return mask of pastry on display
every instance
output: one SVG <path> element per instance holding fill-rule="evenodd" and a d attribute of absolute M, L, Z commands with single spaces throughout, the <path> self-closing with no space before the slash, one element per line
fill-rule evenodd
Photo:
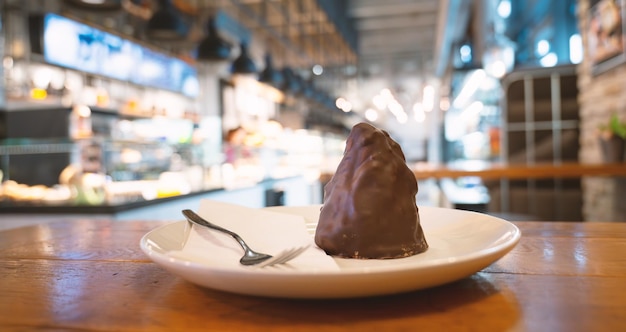
<path fill-rule="evenodd" d="M 384 259 L 408 257 L 426 251 L 428 247 L 420 222 L 416 198 L 418 188 L 416 178 L 407 165 L 405 157 L 400 146 L 386 132 L 366 123 L 359 123 L 353 127 L 347 140 L 343 157 L 334 175 L 324 187 L 324 198 L 315 235 L 315 243 L 329 255 L 347 258 L 372 259 Z"/>

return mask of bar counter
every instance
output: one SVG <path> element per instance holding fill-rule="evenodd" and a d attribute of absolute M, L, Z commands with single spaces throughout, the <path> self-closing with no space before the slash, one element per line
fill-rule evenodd
<path fill-rule="evenodd" d="M 441 165 L 426 163 L 415 163 L 412 167 L 414 173 L 417 179 L 442 178 L 454 178 L 470 176 L 479 177 L 485 179 L 519 179 L 560 178 L 577 178 L 587 176 L 626 176 L 626 163 L 620 163 L 602 164 L 580 163 L 566 162 L 558 164 L 547 163 L 525 164 L 488 163 L 478 162 L 476 163 L 467 162 L 457 164 Z"/>
<path fill-rule="evenodd" d="M 479 161 L 473 162 L 471 161 L 446 164 L 442 164 L 423 162 L 411 163 L 408 165 L 418 180 L 450 178 L 471 177 L 479 177 L 485 180 L 492 179 L 525 179 L 560 178 L 579 178 L 587 176 L 620 177 L 626 177 L 626 163 L 584 163 L 566 162 L 558 164 L 549 163 L 521 164 L 496 163 Z M 322 173 L 320 180 L 324 183 L 329 181 L 333 175 L 332 173 Z"/>
<path fill-rule="evenodd" d="M 167 222 L 141 221 L 115 221 L 83 219 L 18 228 L 0 232 L 0 330 L 163 331 L 380 331 L 384 330 L 423 331 L 477 330 L 486 331 L 626 331 L 626 235 L 626 223 L 581 222 L 577 223 L 549 222 L 517 222 L 523 237 L 514 249 L 497 262 L 467 278 L 453 283 L 429 289 L 396 295 L 366 298 L 333 300 L 286 300 L 242 296 L 201 288 L 167 272 L 149 260 L 139 248 L 140 237 Z"/>

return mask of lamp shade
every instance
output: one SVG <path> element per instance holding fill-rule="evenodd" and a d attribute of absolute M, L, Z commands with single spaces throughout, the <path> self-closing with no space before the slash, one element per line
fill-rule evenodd
<path fill-rule="evenodd" d="M 248 54 L 247 46 L 245 43 L 241 43 L 240 46 L 241 51 L 240 55 L 236 58 L 231 67 L 231 73 L 236 74 L 253 74 L 257 72 L 257 69 L 255 64 Z"/>
<path fill-rule="evenodd" d="M 265 56 L 265 68 L 261 73 L 259 77 L 259 81 L 273 86 L 279 89 L 283 84 L 283 78 L 282 74 L 273 67 L 272 58 L 268 52 Z"/>
<path fill-rule="evenodd" d="M 65 2 L 75 7 L 88 10 L 107 11 L 116 11 L 122 9 L 122 0 L 65 0 Z"/>
<path fill-rule="evenodd" d="M 303 91 L 302 92 L 305 98 L 309 100 L 313 100 L 314 99 L 315 89 L 313 82 L 310 80 L 303 80 L 303 88 L 302 86 Z"/>
<path fill-rule="evenodd" d="M 210 18 L 207 24 L 207 35 L 200 43 L 197 50 L 197 60 L 225 60 L 230 57 L 232 45 L 218 35 L 215 20 Z"/>
<path fill-rule="evenodd" d="M 165 40 L 175 40 L 185 36 L 189 27 L 187 25 L 183 20 L 172 4 L 170 0 L 159 0 L 159 8 L 147 22 L 146 33 L 149 38 Z"/>
<path fill-rule="evenodd" d="M 282 73 L 284 80 L 282 87 L 283 91 L 291 93 L 296 94 L 301 91 L 301 85 L 299 79 L 294 71 L 289 67 L 283 68 Z"/>

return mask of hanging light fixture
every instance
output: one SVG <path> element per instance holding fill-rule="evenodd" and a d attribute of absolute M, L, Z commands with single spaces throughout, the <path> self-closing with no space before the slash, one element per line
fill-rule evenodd
<path fill-rule="evenodd" d="M 489 75 L 498 79 L 502 78 L 502 77 L 513 69 L 515 60 L 515 44 L 504 36 L 497 36 L 490 40 L 483 54 L 482 60 L 484 69 Z"/>
<path fill-rule="evenodd" d="M 305 98 L 311 101 L 313 101 L 315 93 L 315 87 L 313 81 L 310 79 L 303 81 L 303 94 Z"/>
<path fill-rule="evenodd" d="M 282 75 L 284 79 L 281 89 L 285 92 L 295 94 L 299 93 L 301 89 L 301 85 L 299 79 L 293 69 L 289 67 L 282 68 Z"/>
<path fill-rule="evenodd" d="M 255 64 L 248 54 L 247 46 L 244 42 L 240 42 L 240 51 L 241 49 L 240 55 L 236 58 L 231 67 L 231 73 L 236 74 L 253 74 L 257 72 L 257 69 Z"/>
<path fill-rule="evenodd" d="M 200 43 L 197 50 L 197 60 L 225 60 L 230 57 L 232 45 L 218 35 L 215 19 L 210 17 L 207 24 L 207 35 Z"/>
<path fill-rule="evenodd" d="M 108 11 L 116 11 L 122 9 L 122 0 L 65 0 L 65 2 L 78 8 L 89 10 Z"/>
<path fill-rule="evenodd" d="M 266 52 L 265 59 L 265 68 L 261 73 L 258 80 L 263 83 L 265 83 L 277 88 L 281 87 L 283 83 L 283 79 L 282 74 L 273 67 L 272 58 L 270 54 Z"/>
<path fill-rule="evenodd" d="M 159 8 L 152 16 L 147 23 L 146 32 L 149 38 L 163 40 L 175 40 L 185 36 L 189 27 L 183 21 L 178 12 L 172 4 L 170 0 L 159 0 Z"/>

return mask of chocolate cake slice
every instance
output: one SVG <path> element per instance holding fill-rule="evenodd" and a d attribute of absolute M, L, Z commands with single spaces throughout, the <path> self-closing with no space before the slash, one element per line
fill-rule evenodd
<path fill-rule="evenodd" d="M 426 251 L 428 247 L 420 222 L 416 198 L 418 187 L 414 174 L 408 167 L 400 146 L 384 131 L 365 123 L 359 123 L 353 127 L 347 141 L 343 157 L 334 175 L 324 188 L 324 198 L 315 235 L 315 243 L 328 254 L 346 258 L 379 259 L 407 257 Z"/>

